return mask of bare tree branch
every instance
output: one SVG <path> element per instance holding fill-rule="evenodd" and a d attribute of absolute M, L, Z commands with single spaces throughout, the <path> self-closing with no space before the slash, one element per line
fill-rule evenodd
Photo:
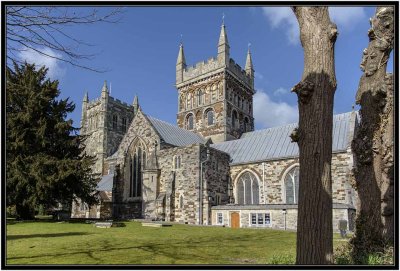
<path fill-rule="evenodd" d="M 68 7 L 47 7 L 17 6 L 6 6 L 6 33 L 7 55 L 7 63 L 9 64 L 13 61 L 18 62 L 22 62 L 18 54 L 23 51 L 32 50 L 44 56 L 55 59 L 73 66 L 96 72 L 105 72 L 103 70 L 80 63 L 80 60 L 91 60 L 97 53 L 83 53 L 80 46 L 86 46 L 91 47 L 94 45 L 78 39 L 67 33 L 67 27 L 78 25 L 88 25 L 98 23 L 120 23 L 123 11 L 121 8 L 117 8 L 103 15 L 99 14 L 98 10 L 95 9 L 88 13 L 82 12 L 77 12 L 78 9 L 72 9 Z M 53 55 L 47 53 L 46 49 L 50 49 L 56 53 Z"/>

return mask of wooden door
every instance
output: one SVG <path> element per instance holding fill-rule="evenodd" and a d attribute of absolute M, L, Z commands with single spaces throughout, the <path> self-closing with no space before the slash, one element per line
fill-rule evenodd
<path fill-rule="evenodd" d="M 238 228 L 240 227 L 239 214 L 240 213 L 234 212 L 232 213 L 231 214 L 231 228 Z"/>

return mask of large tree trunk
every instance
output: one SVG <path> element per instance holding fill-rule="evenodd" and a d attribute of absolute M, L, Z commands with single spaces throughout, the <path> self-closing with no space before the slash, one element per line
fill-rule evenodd
<path fill-rule="evenodd" d="M 393 99 L 393 78 L 391 74 L 386 74 L 386 69 L 388 58 L 393 47 L 394 27 L 394 7 L 378 7 L 375 16 L 370 20 L 371 28 L 368 32 L 369 40 L 368 48 L 364 49 L 361 68 L 364 72 L 360 80 L 358 91 L 356 97 L 356 102 L 361 105 L 361 122 L 352 144 L 355 155 L 355 167 L 354 171 L 359 198 L 358 214 L 356 232 L 355 236 L 352 241 L 355 256 L 361 256 L 372 252 L 381 251 L 386 243 L 393 244 L 393 184 L 394 180 L 393 163 L 393 134 L 394 128 Z"/>
<path fill-rule="evenodd" d="M 300 156 L 300 168 L 299 191 L 297 235 L 297 247 L 296 264 L 332 264 L 333 245 L 332 212 L 332 192 L 331 169 L 332 146 L 333 105 L 336 82 L 334 64 L 334 46 L 337 35 L 337 26 L 330 21 L 328 7 L 294 7 L 293 10 L 299 23 L 301 43 L 304 49 L 304 69 L 301 82 L 294 86 L 292 91 L 297 93 L 299 109 L 299 127 L 292 135 L 293 141 L 298 141 Z"/>

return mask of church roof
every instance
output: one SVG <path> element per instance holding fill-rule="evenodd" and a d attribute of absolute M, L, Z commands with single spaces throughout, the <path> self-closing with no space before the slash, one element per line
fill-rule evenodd
<path fill-rule="evenodd" d="M 230 164 L 240 164 L 259 161 L 275 160 L 287 158 L 298 157 L 299 155 L 298 143 L 292 142 L 289 136 L 298 125 L 297 123 L 260 130 L 246 133 L 244 133 L 240 139 L 210 145 L 214 148 L 229 154 L 232 160 Z M 356 113 L 349 112 L 333 116 L 333 133 L 332 152 L 338 152 L 345 151 L 350 145 L 354 131 L 355 117 Z"/>
<path fill-rule="evenodd" d="M 108 175 L 104 175 L 97 185 L 96 190 L 99 191 L 112 191 L 113 183 L 113 178 L 114 174 L 110 174 Z"/>
<path fill-rule="evenodd" d="M 166 122 L 147 115 L 148 119 L 164 141 L 165 143 L 170 144 L 176 146 L 186 146 L 198 143 L 205 143 L 205 139 L 199 135 L 190 131 L 183 129 L 171 124 Z"/>

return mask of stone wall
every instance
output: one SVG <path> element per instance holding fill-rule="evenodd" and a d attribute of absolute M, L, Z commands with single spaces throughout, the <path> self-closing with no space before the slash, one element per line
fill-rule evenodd
<path fill-rule="evenodd" d="M 159 166 L 161 170 L 159 192 L 165 192 L 169 200 L 170 204 L 166 208 L 166 221 L 176 221 L 191 224 L 196 224 L 198 220 L 199 207 L 198 203 L 199 193 L 199 174 L 200 170 L 199 159 L 200 144 L 195 144 L 190 146 L 170 148 L 160 150 L 158 156 Z M 181 163 L 179 168 L 175 168 L 174 159 L 179 155 Z"/>
<path fill-rule="evenodd" d="M 211 206 L 229 203 L 229 155 L 225 153 L 212 148 L 209 148 L 209 157 L 208 161 L 204 163 L 203 168 L 204 187 L 203 200 L 203 224 L 211 224 L 210 218 L 211 216 Z M 203 144 L 201 148 L 202 157 L 201 155 L 201 161 L 205 161 L 207 156 L 206 155 L 207 151 Z"/>
<path fill-rule="evenodd" d="M 299 164 L 298 158 L 289 158 L 280 160 L 262 162 L 249 164 L 231 165 L 230 172 L 234 188 L 234 197 L 236 197 L 236 183 L 241 174 L 246 171 L 250 171 L 257 177 L 259 182 L 260 200 L 260 204 L 280 204 L 285 203 L 284 192 L 284 178 L 286 174 L 290 169 Z M 345 152 L 334 153 L 332 157 L 332 192 L 333 202 L 347 204 L 354 206 L 357 200 L 356 192 L 351 185 L 352 179 L 351 171 L 352 165 L 352 155 L 350 151 Z"/>

